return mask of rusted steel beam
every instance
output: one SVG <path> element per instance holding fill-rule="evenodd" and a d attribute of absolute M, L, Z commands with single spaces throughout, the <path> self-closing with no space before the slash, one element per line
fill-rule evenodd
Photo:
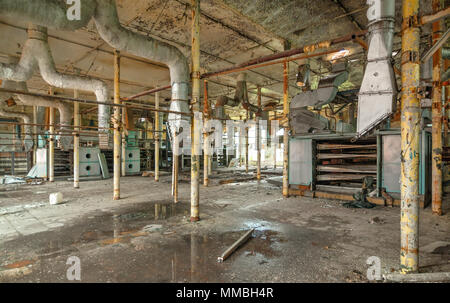
<path fill-rule="evenodd" d="M 324 48 L 330 48 L 330 47 L 340 43 L 352 41 L 356 37 L 360 37 L 364 36 L 367 32 L 367 30 L 363 30 L 352 34 L 347 35 L 331 40 L 323 41 L 312 45 L 308 45 L 303 47 L 281 52 L 265 56 L 255 59 L 253 59 L 230 68 L 224 69 L 220 71 L 212 72 L 203 74 L 201 78 L 206 78 L 214 76 L 237 71 L 242 68 L 251 66 L 267 62 L 290 57 L 296 55 L 304 53 L 310 53 L 317 49 Z"/>
<path fill-rule="evenodd" d="M 418 22 L 419 4 L 419 0 L 403 0 L 402 11 L 403 9 L 402 36 L 402 88 L 401 111 L 401 242 L 400 265 L 402 273 L 410 273 L 418 271 L 418 263 L 419 259 L 418 254 L 419 232 L 418 228 L 419 212 L 419 169 L 420 118 L 421 114 L 420 101 L 417 96 L 417 90 L 419 86 L 420 74 L 419 48 L 420 42 L 420 28 Z"/>
<path fill-rule="evenodd" d="M 442 89 L 440 81 L 441 81 L 441 68 L 442 56 L 440 51 L 436 51 L 433 56 L 433 66 L 432 79 L 433 83 L 432 100 L 432 210 L 433 214 L 442 215 L 442 154 L 443 150 L 442 133 L 442 122 L 443 118 L 442 113 Z M 435 21 L 432 25 L 433 34 L 432 32 L 433 44 L 437 43 L 441 37 L 442 26 L 441 21 Z M 434 13 L 438 12 L 440 8 L 440 0 L 432 0 L 432 7 Z"/>

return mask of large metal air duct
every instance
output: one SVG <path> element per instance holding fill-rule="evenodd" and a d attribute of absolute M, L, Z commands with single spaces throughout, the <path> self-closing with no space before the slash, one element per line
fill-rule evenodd
<path fill-rule="evenodd" d="M 238 75 L 237 80 L 236 89 L 235 93 L 234 98 L 232 98 L 225 96 L 220 96 L 217 100 L 215 106 L 215 116 L 222 119 L 226 118 L 224 111 L 224 106 L 226 105 L 232 107 L 238 106 L 242 103 L 243 108 L 250 112 L 257 113 L 261 113 L 261 109 L 254 105 L 249 102 L 247 84 L 247 77 L 246 73 L 242 73 Z"/>
<path fill-rule="evenodd" d="M 395 105 L 397 93 L 397 87 L 392 62 L 392 51 L 394 30 L 395 12 L 395 1 L 389 0 L 366 0 L 369 7 L 367 13 L 369 32 L 369 47 L 367 57 L 367 63 L 359 94 L 358 103 L 357 137 L 360 137 L 368 132 L 392 114 L 395 110 Z"/>
<path fill-rule="evenodd" d="M 115 0 L 96 0 L 97 7 L 94 18 L 100 36 L 110 45 L 116 49 L 130 53 L 134 55 L 165 64 L 169 66 L 172 90 L 172 97 L 170 107 L 170 111 L 189 112 L 189 91 L 190 75 L 188 61 L 181 51 L 176 47 L 167 43 L 136 33 L 125 28 L 120 23 L 116 6 Z M 168 119 L 173 131 L 181 126 L 181 120 L 186 118 L 176 114 L 170 113 Z"/>
<path fill-rule="evenodd" d="M 81 0 L 81 20 L 67 20 L 67 10 L 70 6 L 61 1 L 49 0 L 0 0 L 0 15 L 19 18 L 24 21 L 59 30 L 76 30 L 86 25 L 93 16 L 99 33 L 110 46 L 121 51 L 125 51 L 137 56 L 143 57 L 150 60 L 167 64 L 170 70 L 172 90 L 172 99 L 170 107 L 171 111 L 189 112 L 189 93 L 190 73 L 187 59 L 177 47 L 134 32 L 122 27 L 119 20 L 115 0 Z M 187 118 L 171 113 L 168 120 L 176 127 L 180 126 L 181 120 Z M 109 101 L 105 99 L 101 101 Z"/>
<path fill-rule="evenodd" d="M 70 126 L 72 117 L 72 111 L 70 105 L 61 101 L 50 98 L 33 96 L 23 95 L 16 95 L 17 103 L 18 105 L 31 106 L 36 106 L 43 109 L 46 107 L 56 108 L 59 113 L 60 120 L 59 124 L 63 125 L 61 128 L 62 131 L 70 132 L 71 130 Z M 2 81 L 1 88 L 23 91 L 29 91 L 25 82 L 17 82 L 9 80 Z M 61 136 L 59 140 L 60 146 L 64 149 L 70 149 L 73 138 L 70 136 Z M 0 94 L 0 101 L 12 97 L 12 94 Z M 44 111 L 38 110 L 38 123 L 43 121 L 43 115 Z M 25 134 L 32 134 L 31 126 L 24 125 Z M 31 143 L 27 140 L 25 145 L 27 149 L 32 147 L 32 140 Z M 38 131 L 39 133 L 43 131 L 43 127 L 37 126 Z M 16 117 L 23 119 L 16 111 Z M 11 58 L 10 61 L 17 61 L 17 58 Z M 63 126 L 67 124 L 67 128 Z M 30 123 L 30 121 L 26 122 L 23 123 Z"/>
<path fill-rule="evenodd" d="M 47 29 L 37 25 L 30 25 L 28 31 L 29 38 L 24 45 L 20 61 L 16 64 L 12 63 L 8 64 L 0 63 L 0 79 L 5 79 L 20 82 L 25 82 L 31 78 L 36 67 L 39 67 L 42 78 L 50 85 L 58 88 L 84 90 L 94 92 L 98 101 L 105 102 L 109 102 L 109 95 L 108 88 L 103 81 L 86 77 L 75 76 L 62 74 L 57 71 L 55 65 L 48 42 Z M 100 132 L 108 132 L 110 121 L 110 110 L 109 106 L 103 105 L 99 105 L 98 115 L 99 127 L 101 127 Z M 31 98 L 24 96 L 20 96 L 19 99 L 26 103 L 30 104 L 34 100 L 52 104 L 44 98 Z M 70 118 L 65 113 L 65 107 L 58 104 L 62 117 L 61 122 L 70 124 Z"/>

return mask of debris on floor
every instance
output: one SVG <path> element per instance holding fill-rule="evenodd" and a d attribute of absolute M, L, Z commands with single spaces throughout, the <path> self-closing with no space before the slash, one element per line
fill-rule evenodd
<path fill-rule="evenodd" d="M 5 177 L 0 178 L 0 184 L 25 184 L 27 183 L 25 179 L 26 178 L 13 176 L 7 175 L 3 176 Z"/>
<path fill-rule="evenodd" d="M 218 258 L 218 262 L 221 263 L 227 258 L 238 248 L 250 238 L 255 229 L 250 229 L 252 230 L 247 231 L 243 236 L 234 243 L 219 257 Z"/>
<path fill-rule="evenodd" d="M 367 196 L 374 191 L 374 188 L 375 182 L 374 178 L 370 176 L 366 176 L 363 180 L 361 191 L 358 192 L 353 195 L 354 200 L 356 201 L 344 203 L 343 206 L 349 208 L 372 208 L 376 206 L 376 205 L 367 201 Z"/>
<path fill-rule="evenodd" d="M 49 201 L 51 205 L 61 204 L 63 201 L 63 194 L 60 192 L 56 193 L 51 193 L 49 196 Z"/>

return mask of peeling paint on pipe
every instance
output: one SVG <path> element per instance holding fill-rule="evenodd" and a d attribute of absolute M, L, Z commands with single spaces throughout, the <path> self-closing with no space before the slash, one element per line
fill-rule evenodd
<path fill-rule="evenodd" d="M 402 48 L 402 88 L 401 111 L 401 242 L 400 265 L 402 273 L 410 273 L 418 271 L 418 265 L 419 257 L 418 253 L 419 235 L 418 231 L 419 223 L 419 157 L 420 123 L 421 118 L 420 109 L 420 101 L 417 97 L 417 88 L 419 87 L 420 75 L 419 50 L 420 36 L 420 30 L 419 25 L 409 21 L 418 17 L 419 7 L 419 0 L 403 0 L 403 17 Z"/>

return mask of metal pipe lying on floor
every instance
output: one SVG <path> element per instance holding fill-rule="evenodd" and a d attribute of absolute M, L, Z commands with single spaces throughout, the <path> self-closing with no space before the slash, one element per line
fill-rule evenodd
<path fill-rule="evenodd" d="M 250 238 L 255 229 L 252 229 L 248 231 L 240 238 L 227 249 L 222 255 L 218 257 L 218 262 L 221 263 L 229 257 L 233 252 Z"/>
<path fill-rule="evenodd" d="M 389 282 L 416 282 L 423 283 L 442 282 L 446 282 L 450 281 L 450 272 L 439 272 L 435 273 L 412 273 L 407 275 L 399 273 L 393 273 L 384 275 L 384 279 Z"/>

